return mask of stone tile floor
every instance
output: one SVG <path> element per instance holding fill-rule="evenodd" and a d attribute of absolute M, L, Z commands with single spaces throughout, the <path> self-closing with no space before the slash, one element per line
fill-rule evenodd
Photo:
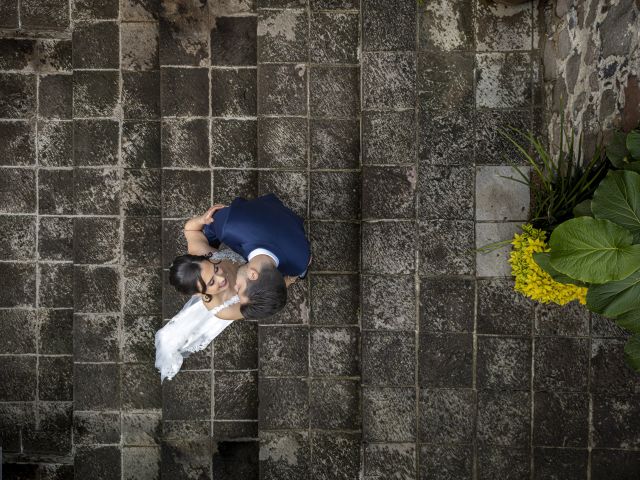
<path fill-rule="evenodd" d="M 479 0 L 212 0 L 5 0 L 0 6 L 0 219 L 3 234 L 0 243 L 0 431 L 6 479 L 351 479 L 636 478 L 640 469 L 640 380 L 622 363 L 623 331 L 579 308 L 537 307 L 512 292 L 503 253 L 487 258 L 469 253 L 477 245 L 510 235 L 527 213 L 527 192 L 500 177 L 513 153 L 495 131 L 506 124 L 539 131 L 545 116 L 538 38 L 544 4 L 499 8 Z M 269 322 L 236 322 L 207 351 L 189 358 L 176 379 L 161 386 L 154 365 L 153 333 L 183 304 L 166 282 L 167 266 L 185 246 L 180 234 L 183 218 L 239 195 L 252 197 L 272 190 L 306 219 L 315 256 L 310 278 L 295 285 L 287 309 Z"/>

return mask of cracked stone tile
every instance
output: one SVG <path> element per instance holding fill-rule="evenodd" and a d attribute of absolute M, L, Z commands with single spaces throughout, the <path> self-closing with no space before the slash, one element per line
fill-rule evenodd
<path fill-rule="evenodd" d="M 246 116 L 256 116 L 256 97 L 257 93 L 256 74 L 256 69 L 240 69 L 236 70 L 228 69 L 212 69 L 211 74 L 211 111 L 213 116 L 231 117 Z"/>
<path fill-rule="evenodd" d="M 421 478 L 461 479 L 473 479 L 473 456 L 472 447 L 468 445 L 421 445 L 419 450 L 420 460 L 420 472 Z"/>
<path fill-rule="evenodd" d="M 39 161 L 41 166 L 50 167 L 59 167 L 72 166 L 73 162 L 73 122 L 67 121 L 39 121 L 37 137 Z"/>
<path fill-rule="evenodd" d="M 211 65 L 239 66 L 251 66 L 256 65 L 256 58 L 257 58 L 256 47 L 257 17 L 253 16 L 226 17 L 222 16 L 215 18 L 215 25 L 211 32 Z"/>
<path fill-rule="evenodd" d="M 487 253 L 476 252 L 476 274 L 481 277 L 490 277 L 511 276 L 511 267 L 508 261 L 511 251 L 511 245 L 509 244 Z M 516 233 L 520 233 L 521 222 L 503 222 L 499 223 L 476 223 L 476 248 L 487 246 L 493 243 L 507 240 L 511 240 Z"/>
<path fill-rule="evenodd" d="M 581 393 L 569 392 L 547 392 L 543 391 L 534 393 L 533 438 L 534 445 L 539 445 L 559 447 L 584 447 L 588 446 L 589 424 L 589 397 Z"/>
<path fill-rule="evenodd" d="M 391 109 L 414 108 L 415 98 L 415 76 L 416 68 L 414 54 L 406 52 L 363 53 L 362 65 L 363 109 Z"/>
<path fill-rule="evenodd" d="M 477 388 L 499 390 L 528 390 L 530 385 L 531 367 L 531 340 L 523 337 L 501 337 L 477 336 L 477 357 L 476 361 L 477 369 Z"/>
<path fill-rule="evenodd" d="M 539 478 L 552 478 L 555 476 L 558 478 L 564 478 L 568 480 L 576 480 L 587 477 L 588 463 L 589 454 L 587 449 L 576 450 L 572 449 L 540 448 L 534 448 L 533 468 Z"/>
<path fill-rule="evenodd" d="M 418 184 L 418 217 L 424 219 L 458 219 L 471 220 L 475 217 L 473 213 L 474 195 L 474 171 L 472 167 L 460 166 L 434 166 L 428 165 L 421 169 Z"/>
<path fill-rule="evenodd" d="M 74 69 L 83 68 L 106 68 L 119 69 L 119 27 L 117 22 L 101 22 L 95 23 L 79 22 L 74 25 L 72 42 L 73 42 L 72 56 Z"/>
<path fill-rule="evenodd" d="M 476 416 L 476 395 L 474 391 L 469 389 L 420 389 L 419 412 L 419 438 L 421 442 L 440 444 L 472 444 Z"/>
<path fill-rule="evenodd" d="M 424 50 L 445 51 L 470 51 L 474 49 L 473 0 L 437 0 L 428 3 L 419 9 L 419 47 Z"/>
<path fill-rule="evenodd" d="M 311 325 L 350 325 L 358 322 L 359 287 L 357 275 L 350 274 L 342 275 L 318 275 L 314 274 L 310 276 L 311 300 Z"/>
<path fill-rule="evenodd" d="M 411 50 L 415 49 L 416 9 L 417 2 L 406 2 L 402 0 L 363 0 L 362 5 L 363 27 L 363 49 L 370 51 Z"/>
<path fill-rule="evenodd" d="M 395 274 L 412 273 L 415 269 L 415 258 L 414 249 L 417 239 L 417 235 L 415 223 L 410 221 L 383 221 L 385 222 L 362 223 L 362 252 L 363 272 L 378 274 Z"/>
<path fill-rule="evenodd" d="M 209 148 L 208 121 L 205 119 L 163 119 L 162 124 L 161 137 L 162 135 L 161 156 L 162 166 L 167 167 L 190 168 L 207 168 L 209 165 Z"/>
<path fill-rule="evenodd" d="M 326 12 L 315 12 L 311 15 L 310 26 L 310 60 L 315 63 L 358 63 L 358 38 L 359 16 L 355 14 Z"/>
<path fill-rule="evenodd" d="M 360 399 L 358 382 L 350 380 L 315 379 L 310 381 L 310 402 L 309 409 L 310 425 L 312 429 L 357 429 L 359 425 L 359 404 Z"/>
<path fill-rule="evenodd" d="M 419 234 L 420 275 L 471 275 L 474 271 L 474 257 L 472 253 L 474 246 L 474 222 L 462 220 L 428 220 L 430 221 L 418 221 Z"/>
<path fill-rule="evenodd" d="M 363 112 L 362 137 L 362 160 L 363 164 L 413 164 L 415 160 L 416 145 L 415 134 L 415 114 L 413 109 L 404 111 L 392 112 Z"/>
<path fill-rule="evenodd" d="M 416 440 L 416 411 L 415 407 L 416 397 L 415 388 L 382 388 L 364 387 L 362 391 L 363 399 L 362 409 L 363 413 L 363 440 L 370 442 L 411 442 Z"/>
<path fill-rule="evenodd" d="M 258 45 L 258 56 L 261 62 L 306 62 L 308 57 L 309 31 L 309 22 L 306 9 L 284 9 L 282 10 L 260 10 L 258 17 L 257 31 Z"/>
<path fill-rule="evenodd" d="M 270 432 L 261 429 L 259 433 L 260 441 L 260 470 L 264 479 L 295 478 L 307 478 L 310 465 L 311 457 L 309 435 L 308 431 Z"/>
<path fill-rule="evenodd" d="M 531 50 L 532 46 L 533 25 L 532 4 L 527 2 L 519 5 L 513 5 L 495 4 L 482 0 L 477 3 L 476 34 L 476 45 L 477 51 Z"/>
<path fill-rule="evenodd" d="M 530 408 L 531 400 L 529 391 L 478 391 L 478 406 L 477 439 L 484 444 L 504 446 L 523 447 L 530 442 Z"/>
<path fill-rule="evenodd" d="M 531 105 L 533 98 L 531 85 L 532 77 L 532 59 L 529 53 L 477 53 L 476 58 L 476 106 L 480 108 L 523 108 Z"/>
<path fill-rule="evenodd" d="M 310 151 L 311 159 L 310 164 L 312 169 L 337 168 L 359 168 L 360 147 L 359 136 L 360 138 L 359 124 L 358 120 L 340 120 L 336 119 L 326 120 L 313 119 L 310 123 Z"/>
<path fill-rule="evenodd" d="M 363 328 L 381 330 L 415 330 L 415 297 L 414 278 L 408 275 L 396 276 L 381 275 L 377 276 L 368 276 L 362 276 L 362 320 Z"/>
<path fill-rule="evenodd" d="M 313 451 L 313 455 L 311 467 L 311 472 L 314 478 L 321 480 L 346 480 L 358 477 L 360 469 L 360 433 L 318 432 L 311 432 L 311 442 Z"/>
<path fill-rule="evenodd" d="M 485 166 L 476 168 L 476 220 L 481 221 L 524 221 L 528 220 L 530 200 L 530 191 L 528 186 L 518 182 L 514 179 L 522 179 L 520 175 L 513 167 L 501 166 Z M 519 171 L 523 175 L 528 177 L 530 173 L 528 167 L 520 167 Z"/>
<path fill-rule="evenodd" d="M 261 93 L 258 97 L 258 113 L 262 115 L 306 115 L 307 111 L 306 66 L 302 64 L 294 65 L 272 65 L 268 64 L 258 67 L 258 80 L 261 86 Z"/>
<path fill-rule="evenodd" d="M 416 447 L 415 443 L 364 443 L 364 472 L 367 478 L 391 478 L 395 477 L 404 480 L 412 480 L 416 478 L 415 468 L 416 462 Z"/>
<path fill-rule="evenodd" d="M 56 170 L 42 169 L 38 171 L 38 178 L 39 214 L 72 214 L 75 206 L 74 183 L 73 171 L 67 170 Z"/>
<path fill-rule="evenodd" d="M 466 279 L 429 277 L 421 279 L 420 292 L 420 331 L 437 333 L 452 332 L 472 332 L 473 324 L 475 297 L 475 281 Z M 456 298 L 457 302 L 451 302 L 450 298 Z"/>
<path fill-rule="evenodd" d="M 530 478 L 530 453 L 528 449 L 496 446 L 483 446 L 478 450 L 477 469 L 478 479 L 487 480 L 495 478 Z"/>
<path fill-rule="evenodd" d="M 265 168 L 306 168 L 307 164 L 307 120 L 303 118 L 268 118 L 261 118 L 258 124 L 258 166 Z"/>
<path fill-rule="evenodd" d="M 584 391 L 588 388 L 589 352 L 589 340 L 584 338 L 569 338 L 537 337 L 535 341 L 534 370 L 534 388 L 538 390 L 573 390 Z"/>
<path fill-rule="evenodd" d="M 257 166 L 257 132 L 258 124 L 256 120 L 211 119 L 211 167 L 251 168 Z M 214 187 L 215 185 L 215 175 L 220 172 L 214 172 Z"/>
<path fill-rule="evenodd" d="M 358 172 L 311 172 L 310 177 L 310 218 L 345 220 L 358 218 L 360 214 L 360 176 Z"/>
<path fill-rule="evenodd" d="M 158 25 L 154 23 L 130 23 L 122 22 L 120 26 L 122 42 L 120 64 L 121 68 L 127 70 L 152 70 L 159 68 L 159 32 Z"/>
<path fill-rule="evenodd" d="M 411 384 L 415 383 L 415 332 L 364 331 L 362 335 L 362 383 L 374 386 L 398 386 Z"/>

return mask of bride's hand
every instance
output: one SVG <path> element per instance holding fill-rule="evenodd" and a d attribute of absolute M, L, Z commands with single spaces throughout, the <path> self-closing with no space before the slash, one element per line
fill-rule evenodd
<path fill-rule="evenodd" d="M 219 210 L 226 207 L 222 204 L 216 204 L 208 209 L 201 217 L 201 220 L 204 225 L 207 225 L 213 223 L 214 219 L 213 218 L 214 214 Z"/>

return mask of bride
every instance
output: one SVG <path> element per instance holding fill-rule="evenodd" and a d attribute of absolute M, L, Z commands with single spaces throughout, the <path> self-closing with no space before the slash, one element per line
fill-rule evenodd
<path fill-rule="evenodd" d="M 178 313 L 162 328 L 155 335 L 156 358 L 155 365 L 161 375 L 161 383 L 165 379 L 171 380 L 179 371 L 185 358 L 193 353 L 204 349 L 233 321 L 242 319 L 239 300 L 235 290 L 236 275 L 238 266 L 245 263 L 244 258 L 229 249 L 216 250 L 210 246 L 202 230 L 204 226 L 211 223 L 215 212 L 222 205 L 214 205 L 204 214 L 187 221 L 184 228 L 188 254 L 177 257 L 170 268 L 170 282 L 179 292 L 192 296 Z"/>

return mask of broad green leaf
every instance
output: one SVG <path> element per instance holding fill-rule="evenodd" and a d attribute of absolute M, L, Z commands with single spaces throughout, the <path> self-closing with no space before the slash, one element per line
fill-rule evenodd
<path fill-rule="evenodd" d="M 632 159 L 636 160 L 640 160 L 640 130 L 633 130 L 627 134 L 626 141 L 626 147 L 629 152 Z"/>
<path fill-rule="evenodd" d="M 573 209 L 573 214 L 575 217 L 586 216 L 593 216 L 592 209 L 592 201 L 589 199 L 583 201 L 576 205 Z"/>
<path fill-rule="evenodd" d="M 611 318 L 614 318 L 632 311 L 640 311 L 640 269 L 622 280 L 607 283 L 598 285 L 593 285 L 588 289 L 587 296 L 587 305 L 590 310 Z"/>
<path fill-rule="evenodd" d="M 616 317 L 615 320 L 618 325 L 627 330 L 634 333 L 640 333 L 640 309 L 634 309 Z"/>
<path fill-rule="evenodd" d="M 640 245 L 632 245 L 633 237 L 629 231 L 610 221 L 588 217 L 579 217 L 564 222 L 554 229 L 549 242 L 551 253 L 551 266 L 558 271 L 583 282 L 599 284 L 623 279 L 640 268 Z"/>
<path fill-rule="evenodd" d="M 550 252 L 537 252 L 532 255 L 534 260 L 540 268 L 551 276 L 556 282 L 564 284 L 570 284 L 580 286 L 585 286 L 585 284 L 568 276 L 564 274 L 559 272 L 552 267 L 550 261 Z"/>
<path fill-rule="evenodd" d="M 609 171 L 607 175 L 600 183 L 594 194 L 591 207 L 595 218 L 609 220 L 627 229 L 633 234 L 635 242 L 640 242 L 640 174 L 628 171 Z"/>
<path fill-rule="evenodd" d="M 629 153 L 626 146 L 626 136 L 623 132 L 615 131 L 611 141 L 606 148 L 606 153 L 607 157 L 616 168 L 623 168 L 623 162 L 628 161 Z"/>
<path fill-rule="evenodd" d="M 629 366 L 636 371 L 640 371 L 640 335 L 635 335 L 626 342 L 624 349 L 625 358 Z"/>
<path fill-rule="evenodd" d="M 631 162 L 626 162 L 624 163 L 622 168 L 625 170 L 636 172 L 640 173 L 640 161 L 635 161 Z"/>

